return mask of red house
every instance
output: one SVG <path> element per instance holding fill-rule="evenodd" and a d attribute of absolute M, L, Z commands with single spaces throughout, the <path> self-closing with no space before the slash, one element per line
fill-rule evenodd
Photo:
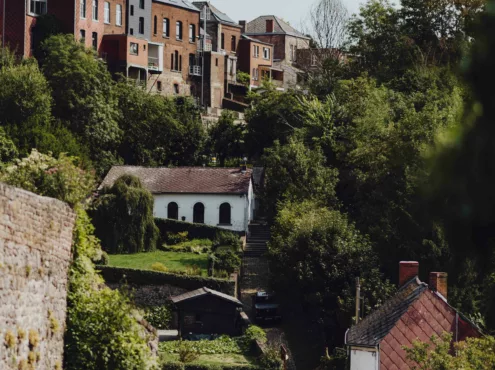
<path fill-rule="evenodd" d="M 402 346 L 412 347 L 413 341 L 418 340 L 429 343 L 432 335 L 440 336 L 445 332 L 452 333 L 454 341 L 462 341 L 469 337 L 478 337 L 482 335 L 480 329 L 447 303 L 447 274 L 442 272 L 430 272 L 429 284 L 420 281 L 418 277 L 419 262 L 400 262 L 399 275 L 400 288 L 396 295 L 353 327 L 347 331 L 345 341 L 350 354 L 350 370 L 386 370 L 411 369 L 415 364 L 406 359 L 406 354 Z"/>

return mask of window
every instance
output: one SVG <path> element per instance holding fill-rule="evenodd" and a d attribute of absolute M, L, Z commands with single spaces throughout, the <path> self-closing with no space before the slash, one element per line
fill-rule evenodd
<path fill-rule="evenodd" d="M 167 218 L 169 219 L 178 220 L 178 204 L 174 202 L 172 202 L 168 204 L 167 211 Z M 161 92 L 161 82 L 158 82 L 159 89 Z"/>
<path fill-rule="evenodd" d="M 110 24 L 110 4 L 109 2 L 105 2 L 104 5 L 104 22 L 108 24 L 109 22 Z"/>
<path fill-rule="evenodd" d="M 297 59 L 297 46 L 298 45 L 294 46 L 294 50 L 293 61 L 296 61 Z"/>
<path fill-rule="evenodd" d="M 218 58 L 216 58 L 216 62 L 215 63 L 216 67 L 218 67 Z"/>
<path fill-rule="evenodd" d="M 230 225 L 231 223 L 231 207 L 229 203 L 224 203 L 220 205 L 219 214 L 219 224 L 222 225 Z"/>
<path fill-rule="evenodd" d="M 174 92 L 177 96 L 179 93 L 179 86 L 178 84 L 174 84 Z M 204 214 L 203 212 L 203 216 L 204 218 Z"/>
<path fill-rule="evenodd" d="M 144 0 L 140 0 L 139 3 L 140 10 L 141 9 L 145 9 L 145 2 Z"/>
<path fill-rule="evenodd" d="M 131 5 L 130 8 L 130 15 L 133 16 L 134 16 L 134 5 Z"/>
<path fill-rule="evenodd" d="M 36 15 L 43 15 L 47 13 L 47 0 L 30 0 L 30 13 Z"/>
<path fill-rule="evenodd" d="M 231 51 L 234 52 L 236 51 L 236 37 L 233 35 L 231 38 Z"/>
<path fill-rule="evenodd" d="M 206 20 L 211 20 L 211 10 L 206 5 L 201 12 L 200 19 L 204 20 L 205 18 L 205 13 L 206 15 Z"/>
<path fill-rule="evenodd" d="M 80 17 L 82 18 L 86 18 L 86 0 L 80 0 Z"/>
<path fill-rule="evenodd" d="M 316 66 L 317 64 L 317 58 L 316 54 L 312 54 L 311 57 L 311 66 Z"/>
<path fill-rule="evenodd" d="M 98 36 L 96 32 L 93 32 L 92 35 L 92 46 L 94 50 L 97 50 L 98 42 Z"/>
<path fill-rule="evenodd" d="M 221 35 L 221 49 L 224 50 L 225 48 L 225 35 L 223 32 Z"/>
<path fill-rule="evenodd" d="M 204 223 L 204 214 L 205 208 L 203 204 L 201 203 L 197 203 L 194 205 L 193 212 L 193 223 Z"/>
<path fill-rule="evenodd" d="M 153 33 L 155 36 L 157 33 L 157 16 L 154 16 L 154 20 Z"/>
<path fill-rule="evenodd" d="M 133 28 L 130 28 L 130 35 L 133 35 L 134 33 L 134 32 Z"/>
<path fill-rule="evenodd" d="M 164 18 L 163 21 L 163 37 L 167 37 L 167 39 L 170 35 L 169 23 L 169 19 L 168 18 Z"/>
<path fill-rule="evenodd" d="M 92 18 L 94 21 L 98 21 L 98 0 L 93 0 L 92 6 L 92 10 L 93 14 L 92 13 Z"/>
<path fill-rule="evenodd" d="M 181 21 L 177 21 L 176 24 L 176 39 L 178 40 L 182 40 L 183 36 L 182 29 L 182 23 Z"/>
<path fill-rule="evenodd" d="M 293 45 L 290 45 L 290 61 L 293 61 L 294 47 Z"/>
<path fill-rule="evenodd" d="M 177 50 L 172 54 L 171 63 L 171 68 L 173 71 L 177 71 L 181 70 L 181 62 L 182 64 L 181 56 L 179 56 L 179 54 Z"/>
<path fill-rule="evenodd" d="M 182 55 L 180 55 L 179 58 L 179 71 L 182 71 Z"/>
<path fill-rule="evenodd" d="M 253 56 L 256 58 L 260 57 L 259 56 L 259 46 L 257 45 L 253 45 Z"/>
<path fill-rule="evenodd" d="M 263 58 L 269 60 L 270 58 L 270 49 L 268 48 L 263 48 Z"/>
<path fill-rule="evenodd" d="M 121 26 L 122 24 L 122 5 L 118 4 L 116 7 L 116 24 L 117 26 Z"/>
<path fill-rule="evenodd" d="M 253 68 L 253 80 L 257 81 L 259 76 L 258 75 L 258 70 L 257 68 Z"/>
<path fill-rule="evenodd" d="M 139 47 L 137 43 L 135 43 L 131 42 L 130 45 L 130 54 L 134 55 L 138 55 L 139 49 Z"/>
<path fill-rule="evenodd" d="M 189 27 L 189 40 L 190 42 L 194 42 L 196 38 L 195 32 L 196 34 L 196 29 L 194 24 L 191 24 Z"/>
<path fill-rule="evenodd" d="M 82 29 L 80 31 L 80 42 L 84 44 L 85 42 L 86 35 L 86 31 Z"/>
<path fill-rule="evenodd" d="M 139 17 L 139 30 L 138 30 L 140 34 L 144 34 L 144 17 Z"/>
<path fill-rule="evenodd" d="M 170 63 L 171 67 L 170 66 L 171 70 L 174 70 L 174 53 L 172 53 L 171 56 L 171 65 Z"/>
<path fill-rule="evenodd" d="M 162 91 L 162 83 L 161 81 L 157 81 L 157 91 Z M 169 214 L 170 216 L 170 212 L 169 210 Z M 179 218 L 175 218 L 176 220 Z M 171 216 L 167 217 L 170 218 L 170 217 Z"/>

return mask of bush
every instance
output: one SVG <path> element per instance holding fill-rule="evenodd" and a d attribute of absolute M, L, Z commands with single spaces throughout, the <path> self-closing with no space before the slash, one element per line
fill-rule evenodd
<path fill-rule="evenodd" d="M 188 232 L 186 231 L 182 232 L 176 233 L 166 233 L 166 238 L 167 244 L 172 245 L 174 245 L 182 243 L 187 241 L 188 239 Z"/>
<path fill-rule="evenodd" d="M 243 336 L 245 344 L 251 345 L 252 343 L 253 342 L 257 341 L 264 344 L 267 340 L 266 332 L 261 328 L 257 326 L 253 325 L 250 325 L 246 330 Z"/>
<path fill-rule="evenodd" d="M 244 352 L 242 348 L 242 338 L 234 338 L 224 335 L 214 340 L 206 340 L 192 341 L 188 342 L 193 350 L 199 354 L 241 354 Z M 175 354 L 179 353 L 181 344 L 185 341 L 173 341 L 171 342 L 166 342 L 160 343 L 160 351 L 167 353 Z"/>
<path fill-rule="evenodd" d="M 167 363 L 163 363 L 161 368 L 163 369 L 161 370 L 183 370 L 185 369 L 184 364 L 180 363 L 169 362 Z"/>
<path fill-rule="evenodd" d="M 155 223 L 158 228 L 160 232 L 161 239 L 161 243 L 167 243 L 167 233 L 175 234 L 186 231 L 188 232 L 188 239 L 205 239 L 214 240 L 217 238 L 217 234 L 222 233 L 229 233 L 234 235 L 238 235 L 238 233 L 212 226 L 201 224 L 197 224 L 179 221 L 175 220 L 155 218 Z"/>
<path fill-rule="evenodd" d="M 240 268 L 241 264 L 241 260 L 238 254 L 233 252 L 232 250 L 220 250 L 222 251 L 215 252 L 212 258 L 213 262 L 213 266 L 214 270 L 225 270 L 229 274 L 234 272 Z"/>
<path fill-rule="evenodd" d="M 230 247 L 236 252 L 240 251 L 242 247 L 242 243 L 240 239 L 239 235 L 228 232 L 219 232 L 216 237 L 212 245 L 216 248 L 222 246 L 226 246 Z"/>
<path fill-rule="evenodd" d="M 166 305 L 160 306 L 154 306 L 146 308 L 146 314 L 144 318 L 154 327 L 158 329 L 164 330 L 168 330 L 171 326 L 172 316 L 172 312 L 170 306 Z"/>
<path fill-rule="evenodd" d="M 178 353 L 180 362 L 185 363 L 189 363 L 194 361 L 199 358 L 199 353 L 195 347 L 194 348 L 193 342 L 187 341 L 183 341 L 183 340 L 179 342 L 178 349 Z"/>
<path fill-rule="evenodd" d="M 101 256 L 99 260 L 94 263 L 97 265 L 107 266 L 109 263 L 109 258 L 108 254 L 104 251 L 102 251 L 101 254 Z"/>
<path fill-rule="evenodd" d="M 177 244 L 173 245 L 168 245 L 164 244 L 160 249 L 164 251 L 180 252 L 187 253 L 194 253 L 199 254 L 204 253 L 208 253 L 211 251 L 212 241 L 208 239 L 193 239 L 193 240 L 181 242 Z"/>
<path fill-rule="evenodd" d="M 168 268 L 166 266 L 159 262 L 156 262 L 151 265 L 151 269 L 154 271 L 163 272 L 168 272 Z"/>
<path fill-rule="evenodd" d="M 262 355 L 260 356 L 258 360 L 261 367 L 261 368 L 269 370 L 278 370 L 282 369 L 282 364 L 283 366 L 282 359 L 281 361 L 279 350 L 275 347 L 268 347 Z"/>

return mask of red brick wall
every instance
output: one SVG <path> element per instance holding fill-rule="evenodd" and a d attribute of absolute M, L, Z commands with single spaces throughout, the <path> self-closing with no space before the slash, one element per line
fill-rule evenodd
<path fill-rule="evenodd" d="M 262 75 L 261 71 L 260 66 L 272 66 L 273 56 L 273 47 L 265 44 L 255 42 L 248 40 L 241 40 L 239 46 L 239 56 L 238 63 L 239 70 L 250 74 L 251 78 L 251 85 L 258 86 L 262 83 Z M 263 58 L 263 48 L 270 48 L 270 59 L 268 60 Z M 258 69 L 258 80 L 253 80 L 253 69 Z M 254 46 L 259 46 L 259 56 L 257 57 L 254 56 Z"/>
<path fill-rule="evenodd" d="M 455 338 L 456 326 L 458 327 L 458 340 L 463 340 L 467 337 L 479 337 L 480 333 L 470 324 L 459 318 L 459 325 L 456 325 L 456 312 L 443 300 L 434 293 L 427 289 L 421 296 L 408 310 L 400 319 L 395 326 L 383 340 L 380 344 L 380 369 L 385 370 L 385 369 L 410 368 L 413 364 L 406 359 L 406 354 L 402 347 L 403 346 L 411 347 L 414 340 L 419 340 L 425 342 L 429 342 L 432 335 L 440 336 L 445 332 L 453 333 Z"/>
<path fill-rule="evenodd" d="M 126 8 L 126 0 L 107 0 L 110 4 L 110 24 L 104 23 L 104 30 L 105 34 L 117 34 L 117 35 L 126 33 L 126 19 L 127 15 Z M 116 13 L 117 5 L 121 5 L 122 13 L 122 21 L 120 27 L 116 23 Z"/>
<path fill-rule="evenodd" d="M 86 0 L 86 18 L 81 18 L 79 0 L 77 0 L 75 13 L 76 17 L 75 22 L 75 29 L 74 33 L 77 40 L 81 39 L 80 38 L 80 30 L 82 29 L 86 31 L 85 46 L 88 47 L 92 47 L 92 33 L 96 31 L 98 38 L 98 43 L 97 50 L 100 51 L 101 49 L 101 43 L 104 33 L 105 29 L 104 22 L 104 1 L 100 0 L 98 3 L 98 21 L 93 21 L 92 2 L 91 0 Z"/>
<path fill-rule="evenodd" d="M 236 54 L 241 36 L 241 29 L 236 27 L 221 24 L 221 33 L 223 33 L 225 37 L 225 41 L 224 50 L 228 52 L 229 53 Z M 235 36 L 236 40 L 235 47 L 235 49 L 232 48 L 232 41 L 231 43 L 232 36 Z M 220 37 L 222 36 L 219 36 L 219 41 L 220 43 Z M 219 43 L 219 48 L 221 46 Z"/>
<path fill-rule="evenodd" d="M 5 42 L 11 49 L 16 50 L 20 54 L 24 54 L 24 43 L 25 12 L 25 1 L 7 1 L 6 6 L 6 14 L 9 14 L 5 18 Z M 3 3 L 2 8 L 3 10 Z"/>
<path fill-rule="evenodd" d="M 148 64 L 148 41 L 128 35 L 105 35 L 101 50 L 106 53 L 107 53 L 112 62 L 119 61 L 137 65 L 147 68 Z M 130 54 L 130 43 L 138 43 L 138 55 Z"/>
<path fill-rule="evenodd" d="M 286 52 L 285 54 L 286 47 L 285 42 L 286 38 L 285 35 L 254 35 L 249 37 L 251 37 L 272 45 L 274 46 L 274 51 L 273 60 L 282 60 L 286 58 Z"/>

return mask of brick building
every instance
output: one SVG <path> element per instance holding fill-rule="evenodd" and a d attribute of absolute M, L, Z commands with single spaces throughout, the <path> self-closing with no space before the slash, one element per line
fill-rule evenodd
<path fill-rule="evenodd" d="M 283 74 L 276 70 L 272 70 L 273 64 L 273 45 L 258 40 L 242 34 L 239 46 L 239 70 L 248 73 L 250 76 L 250 87 L 259 87 L 264 79 L 270 80 L 277 86 L 282 86 L 283 82 Z"/>
<path fill-rule="evenodd" d="M 78 39 L 84 38 L 86 46 L 100 50 L 101 42 L 104 31 L 104 26 L 103 22 L 104 14 L 103 2 L 96 0 L 81 0 L 69 2 L 65 0 L 0 0 L 0 29 L 2 45 L 8 46 L 18 54 L 24 57 L 29 57 L 33 55 L 33 49 L 36 42 L 36 21 L 39 16 L 47 14 L 53 15 L 58 21 L 62 32 L 73 34 Z M 5 14 L 3 11 L 5 6 Z"/>
<path fill-rule="evenodd" d="M 238 60 L 237 53 L 240 37 L 241 39 L 241 27 L 227 15 L 219 10 L 210 3 L 205 1 L 192 2 L 201 12 L 201 27 L 203 27 L 206 20 L 206 30 L 207 39 L 212 41 L 208 43 L 208 47 L 203 53 L 205 60 L 204 104 L 210 108 L 222 108 L 224 98 L 233 96 L 231 91 L 237 84 L 237 64 Z"/>
<path fill-rule="evenodd" d="M 308 49 L 310 39 L 276 16 L 268 15 L 270 16 L 261 16 L 250 22 L 242 21 L 240 23 L 246 36 L 270 44 L 274 45 L 273 66 L 272 70 L 283 73 L 283 88 L 297 88 L 298 76 L 301 72 L 297 67 L 297 51 L 301 49 Z"/>
<path fill-rule="evenodd" d="M 399 271 L 399 291 L 381 306 L 356 325 L 349 329 L 346 335 L 346 344 L 349 351 L 350 365 L 350 370 L 367 370 L 408 369 L 414 368 L 415 364 L 408 360 L 403 346 L 412 347 L 413 342 L 417 340 L 430 343 L 433 335 L 440 336 L 445 332 L 453 333 L 453 341 L 462 341 L 469 337 L 481 337 L 481 330 L 460 313 L 448 304 L 447 274 L 440 272 L 431 272 L 428 285 L 418 279 L 419 267 L 418 262 L 411 262 L 400 262 Z"/>

